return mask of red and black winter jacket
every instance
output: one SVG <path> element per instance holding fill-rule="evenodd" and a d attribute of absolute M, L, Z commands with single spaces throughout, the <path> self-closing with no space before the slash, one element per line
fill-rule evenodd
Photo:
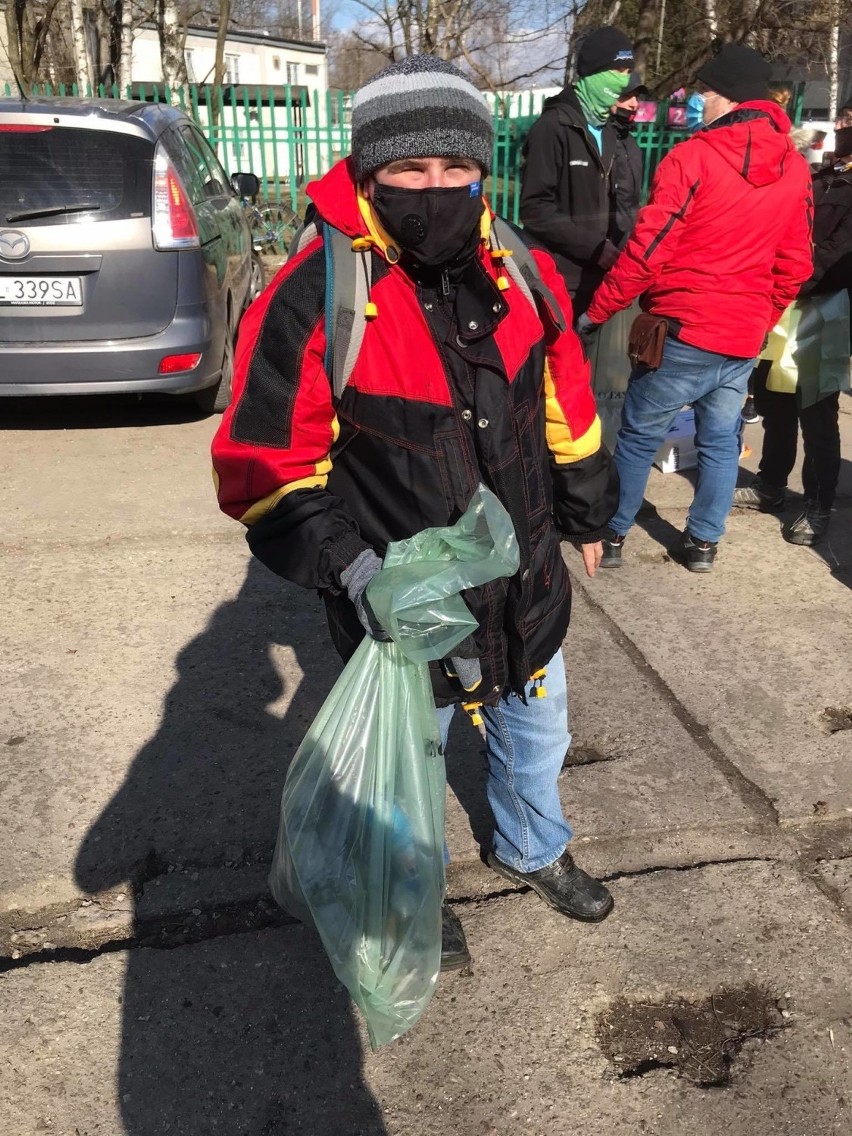
<path fill-rule="evenodd" d="M 598 289 L 588 310 L 589 319 L 599 325 L 640 296 L 642 309 L 669 319 L 676 337 L 703 350 L 745 359 L 759 355 L 765 336 L 811 274 L 812 195 L 810 169 L 789 138 L 790 122 L 778 104 L 760 101 L 745 103 L 670 151 L 656 171 L 649 203 L 641 209 L 632 235 L 619 258 Z"/>
<path fill-rule="evenodd" d="M 445 298 L 443 287 L 415 278 L 394 260 L 395 252 L 353 182 L 349 162 L 341 162 L 309 190 L 320 216 L 357 241 L 353 257 L 373 256 L 371 297 L 378 314 L 367 323 L 352 375 L 339 400 L 334 399 L 324 364 L 325 256 L 320 236 L 289 261 L 243 319 L 237 346 L 233 399 L 213 441 L 213 458 L 221 509 L 247 525 L 251 550 L 276 573 L 324 595 L 334 644 L 346 659 L 364 635 L 339 575 L 368 546 L 382 556 L 387 545 L 427 527 L 451 524 L 461 515 L 480 481 L 496 493 L 512 517 L 522 556 L 518 574 L 464 595 L 480 626 L 474 636 L 484 677 L 475 697 L 495 700 L 509 688 L 519 693 L 559 647 L 569 623 L 570 587 L 559 543 L 559 533 L 581 543 L 599 539 L 618 502 L 617 475 L 601 440 L 586 358 L 571 328 L 570 300 L 549 256 L 536 254 L 542 277 L 568 323 L 561 332 L 548 314 L 546 296 L 539 297 L 540 317 L 517 287 L 498 288 L 501 262 L 481 243 Z M 464 693 L 433 669 L 436 698 L 461 701 Z"/>

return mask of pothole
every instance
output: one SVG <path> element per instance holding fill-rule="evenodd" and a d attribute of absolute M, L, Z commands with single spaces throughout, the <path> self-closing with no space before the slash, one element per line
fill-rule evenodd
<path fill-rule="evenodd" d="M 662 1002 L 636 1002 L 620 998 L 598 1018 L 597 1034 L 599 1045 L 621 1077 L 640 1076 L 656 1068 L 674 1067 L 680 1076 L 698 1086 L 722 1086 L 729 1082 L 733 1063 L 744 1043 L 753 1040 L 766 1040 L 785 1027 L 786 1003 L 767 991 L 751 984 L 738 989 L 723 989 L 701 1000 L 669 999 Z"/>
<path fill-rule="evenodd" d="M 617 755 L 603 752 L 590 745 L 582 745 L 572 744 L 567 753 L 563 762 L 562 769 L 566 769 L 613 761 Z"/>
<path fill-rule="evenodd" d="M 852 707 L 846 706 L 842 707 L 826 707 L 818 718 L 825 732 L 831 735 L 837 732 L 848 730 L 852 730 Z"/>

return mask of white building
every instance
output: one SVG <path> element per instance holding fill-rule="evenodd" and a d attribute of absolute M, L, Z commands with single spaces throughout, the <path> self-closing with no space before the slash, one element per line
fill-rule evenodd
<path fill-rule="evenodd" d="M 302 42 L 278 39 L 264 32 L 230 31 L 225 42 L 225 86 L 270 86 L 299 85 L 323 95 L 328 86 L 327 47 L 321 42 Z M 209 84 L 213 82 L 217 31 L 215 27 L 190 27 L 186 35 L 185 54 L 189 84 Z M 162 83 L 162 72 L 158 34 L 155 25 L 145 25 L 138 30 L 134 38 L 131 69 L 132 82 L 142 84 Z"/>

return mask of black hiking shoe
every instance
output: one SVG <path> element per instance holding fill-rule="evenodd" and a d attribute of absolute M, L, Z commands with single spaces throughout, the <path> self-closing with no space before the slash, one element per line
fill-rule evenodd
<path fill-rule="evenodd" d="M 448 904 L 444 903 L 442 907 L 442 927 L 441 960 L 440 968 L 442 972 L 460 969 L 470 964 L 471 958 L 462 925 L 459 919 Z"/>
<path fill-rule="evenodd" d="M 750 395 L 746 400 L 742 409 L 741 416 L 743 421 L 747 424 L 753 424 L 761 421 L 761 416 L 756 412 L 754 400 Z"/>
<path fill-rule="evenodd" d="M 521 873 L 503 863 L 490 851 L 487 856 L 487 863 L 497 873 L 508 880 L 530 887 L 553 908 L 561 914 L 586 922 L 600 922 L 613 910 L 614 900 L 607 888 L 576 865 L 570 853 L 566 850 L 554 863 L 531 873 Z"/>
<path fill-rule="evenodd" d="M 611 534 L 611 536 L 602 540 L 603 554 L 600 564 L 600 568 L 616 568 L 622 566 L 622 551 L 625 538 L 616 534 Z"/>
<path fill-rule="evenodd" d="M 674 554 L 684 562 L 690 572 L 711 572 L 717 552 L 717 543 L 697 540 L 686 530 L 682 536 L 680 545 Z"/>
<path fill-rule="evenodd" d="M 758 474 L 749 486 L 734 489 L 733 505 L 738 507 L 756 509 L 763 512 L 779 512 L 784 508 L 786 493 L 784 488 L 769 485 L 761 480 Z"/>
<path fill-rule="evenodd" d="M 829 525 L 831 510 L 821 507 L 818 502 L 805 500 L 804 512 L 792 522 L 783 526 L 782 535 L 787 542 L 798 545 L 813 546 L 821 541 Z"/>

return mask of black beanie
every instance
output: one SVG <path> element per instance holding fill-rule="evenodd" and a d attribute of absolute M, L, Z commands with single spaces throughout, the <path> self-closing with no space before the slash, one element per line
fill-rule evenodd
<path fill-rule="evenodd" d="M 632 41 L 622 32 L 613 26 L 604 26 L 590 33 L 582 42 L 579 48 L 577 58 L 577 74 L 580 79 L 603 71 L 623 69 L 632 69 L 634 64 Z"/>
<path fill-rule="evenodd" d="M 714 92 L 736 103 L 768 99 L 768 82 L 771 68 L 769 63 L 756 51 L 741 44 L 726 44 L 720 49 L 719 53 L 697 72 L 696 78 Z"/>

